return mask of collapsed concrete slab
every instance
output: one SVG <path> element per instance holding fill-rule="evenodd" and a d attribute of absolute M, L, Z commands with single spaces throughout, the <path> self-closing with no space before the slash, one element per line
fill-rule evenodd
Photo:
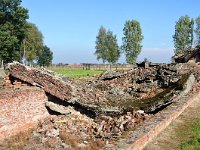
<path fill-rule="evenodd" d="M 71 95 L 72 89 L 70 85 L 70 80 L 65 80 L 67 81 L 62 80 L 59 76 L 57 76 L 51 72 L 44 69 L 38 69 L 29 67 L 16 62 L 17 63 L 13 63 L 9 64 L 10 75 L 15 78 L 19 79 L 30 84 L 38 86 L 44 89 L 46 91 L 44 92 L 50 93 L 50 94 L 63 100 L 67 100 L 71 99 Z"/>
<path fill-rule="evenodd" d="M 91 110 L 97 114 L 101 114 L 101 113 L 114 116 L 123 114 L 127 112 L 142 110 L 147 113 L 151 113 L 173 102 L 174 97 L 179 95 L 183 89 L 187 93 L 191 88 L 184 89 L 186 83 L 192 83 L 194 81 L 188 82 L 188 79 L 194 79 L 188 75 L 184 75 L 180 74 L 178 70 L 176 65 L 163 65 L 144 68 L 135 68 L 134 70 L 119 72 L 107 72 L 94 80 L 88 81 L 72 80 L 64 78 L 50 71 L 43 69 L 30 68 L 19 63 L 13 63 L 9 65 L 9 67 L 11 76 L 31 84 L 36 85 L 44 89 L 48 93 L 58 98 L 67 102 L 72 103 L 87 110 Z"/>

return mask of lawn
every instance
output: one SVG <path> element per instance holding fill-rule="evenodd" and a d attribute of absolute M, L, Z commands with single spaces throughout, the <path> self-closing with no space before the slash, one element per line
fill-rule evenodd
<path fill-rule="evenodd" d="M 196 121 L 193 125 L 191 132 L 191 136 L 189 137 L 191 137 L 188 141 L 181 143 L 181 150 L 200 150 L 200 120 Z"/>
<path fill-rule="evenodd" d="M 74 69 L 58 68 L 52 68 L 51 70 L 63 75 L 70 78 L 75 78 L 86 77 L 98 75 L 104 72 L 101 70 L 88 70 L 78 69 Z"/>

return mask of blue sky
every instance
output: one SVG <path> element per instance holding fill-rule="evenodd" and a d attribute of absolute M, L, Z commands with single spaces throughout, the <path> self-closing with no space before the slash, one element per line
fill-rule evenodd
<path fill-rule="evenodd" d="M 98 63 L 94 54 L 95 50 L 95 42 L 98 31 L 101 25 L 114 32 L 117 36 L 119 45 L 121 45 L 123 33 L 123 28 L 125 21 L 134 19 L 140 22 L 144 37 L 142 51 L 138 58 L 139 62 L 145 58 L 146 58 L 153 62 L 170 62 L 170 59 L 173 54 L 173 41 L 172 36 L 174 33 L 175 22 L 179 19 L 180 16 L 188 15 L 194 19 L 200 15 L 200 0 L 123 0 L 60 0 L 56 1 L 50 0 L 22 0 L 22 6 L 29 10 L 29 22 L 35 23 L 44 36 L 44 43 L 53 51 L 54 55 L 53 63 Z M 124 57 L 122 56 L 119 61 L 121 63 L 125 63 Z"/>

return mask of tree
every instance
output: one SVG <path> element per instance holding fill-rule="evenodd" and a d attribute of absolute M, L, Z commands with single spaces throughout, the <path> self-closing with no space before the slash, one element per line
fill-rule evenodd
<path fill-rule="evenodd" d="M 10 62 L 14 60 L 20 61 L 20 48 L 25 35 L 25 30 L 26 30 L 25 26 L 26 22 L 26 19 L 28 19 L 28 10 L 20 6 L 21 2 L 21 0 L 1 0 L 0 3 L 0 58 L 6 62 L 6 63 Z"/>
<path fill-rule="evenodd" d="M 195 33 L 196 37 L 196 45 L 200 45 L 200 16 L 195 19 L 196 25 Z"/>
<path fill-rule="evenodd" d="M 43 66 L 47 66 L 51 65 L 53 58 L 53 52 L 50 50 L 51 49 L 46 46 L 44 46 L 42 50 L 42 54 L 39 56 L 38 60 L 37 64 L 38 62 L 38 65 Z"/>
<path fill-rule="evenodd" d="M 106 53 L 107 49 L 106 42 L 106 30 L 102 25 L 99 30 L 98 34 L 96 38 L 96 42 L 94 43 L 96 43 L 95 50 L 96 48 L 95 55 L 97 56 L 97 60 L 103 59 L 102 60 L 104 64 L 106 61 Z"/>
<path fill-rule="evenodd" d="M 175 29 L 175 34 L 173 36 L 175 50 L 175 54 L 176 53 L 180 51 L 184 51 L 192 48 L 193 40 L 194 21 L 193 19 L 190 19 L 190 17 L 186 15 L 187 16 L 184 16 L 180 17 L 178 21 L 176 22 Z"/>
<path fill-rule="evenodd" d="M 21 49 L 23 49 L 22 54 L 20 55 L 22 55 L 25 62 L 27 61 L 28 64 L 32 64 L 33 60 L 36 60 L 41 54 L 43 47 L 43 36 L 41 32 L 40 32 L 35 24 L 31 23 L 27 23 L 26 26 L 26 30 L 27 28 L 26 32 Z"/>
<path fill-rule="evenodd" d="M 139 22 L 135 20 L 127 21 L 126 20 L 123 31 L 124 37 L 122 39 L 122 49 L 125 53 L 127 63 L 132 64 L 136 61 L 137 58 L 141 51 L 142 47 L 141 43 L 144 37 L 143 38 L 141 27 Z"/>
<path fill-rule="evenodd" d="M 120 56 L 120 52 L 119 47 L 117 43 L 117 38 L 115 34 L 114 36 L 112 31 L 108 31 L 106 35 L 106 49 L 107 47 L 106 54 L 106 59 L 108 63 L 112 64 L 116 63 Z"/>
<path fill-rule="evenodd" d="M 96 38 L 96 47 L 95 55 L 97 55 L 97 60 L 102 59 L 104 63 L 107 62 L 110 64 L 112 64 L 116 63 L 120 55 L 119 47 L 117 43 L 117 39 L 116 35 L 114 35 L 112 31 L 109 30 L 108 33 L 106 30 L 102 25 L 99 30 L 98 36 Z"/>

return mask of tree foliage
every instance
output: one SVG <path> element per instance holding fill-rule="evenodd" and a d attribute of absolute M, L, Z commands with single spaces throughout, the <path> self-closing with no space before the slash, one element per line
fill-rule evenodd
<path fill-rule="evenodd" d="M 104 64 L 106 61 L 106 53 L 107 49 L 106 42 L 106 30 L 102 25 L 99 30 L 98 34 L 96 38 L 96 45 L 95 50 L 96 48 L 95 55 L 97 56 L 97 60 L 103 59 L 102 60 Z"/>
<path fill-rule="evenodd" d="M 113 35 L 113 32 L 109 30 L 106 35 L 106 44 L 107 50 L 106 55 L 106 59 L 108 63 L 112 64 L 116 63 L 119 58 L 120 54 L 120 52 L 119 47 L 117 43 L 117 39 L 116 35 Z"/>
<path fill-rule="evenodd" d="M 196 37 L 195 35 L 196 39 L 196 45 L 200 45 L 200 16 L 196 18 L 195 20 L 196 26 L 195 33 Z"/>
<path fill-rule="evenodd" d="M 116 35 L 114 35 L 112 31 L 109 30 L 107 33 L 105 28 L 101 26 L 99 30 L 98 36 L 96 38 L 96 47 L 95 55 L 97 56 L 97 60 L 102 59 L 102 60 L 105 64 L 106 61 L 111 64 L 112 64 L 116 63 L 119 58 L 120 54 L 120 52 L 119 47 L 117 43 L 117 39 Z"/>
<path fill-rule="evenodd" d="M 23 41 L 22 47 L 21 47 L 23 50 L 23 60 L 24 58 L 26 62 L 27 61 L 28 64 L 30 64 L 40 56 L 43 48 L 43 36 L 41 32 L 40 32 L 35 24 L 31 23 L 27 23 L 26 26 L 26 30 L 27 28 L 26 32 L 25 37 Z"/>
<path fill-rule="evenodd" d="M 20 50 L 21 44 L 24 38 L 25 34 L 26 28 L 25 29 L 26 20 L 28 17 L 28 10 L 19 5 L 21 5 L 21 0 L 1 0 L 0 3 L 0 58 L 5 62 L 7 63 L 12 61 L 15 60 L 19 61 L 20 59 Z"/>
<path fill-rule="evenodd" d="M 47 66 L 51 65 L 53 58 L 53 52 L 50 50 L 51 49 L 46 46 L 44 46 L 42 50 L 42 54 L 39 56 L 38 61 L 38 65 L 43 66 Z"/>
<path fill-rule="evenodd" d="M 124 37 L 122 39 L 123 43 L 122 45 L 122 49 L 125 53 L 127 63 L 132 64 L 136 61 L 137 58 L 141 51 L 142 47 L 141 43 L 143 39 L 142 31 L 139 22 L 135 20 L 127 21 L 126 20 L 123 31 Z"/>
<path fill-rule="evenodd" d="M 194 20 L 192 19 L 190 19 L 190 17 L 186 15 L 187 16 L 181 16 L 177 22 L 176 21 L 175 30 L 175 34 L 173 36 L 175 51 L 176 54 L 177 52 L 187 50 L 192 48 L 193 40 L 194 23 Z"/>

